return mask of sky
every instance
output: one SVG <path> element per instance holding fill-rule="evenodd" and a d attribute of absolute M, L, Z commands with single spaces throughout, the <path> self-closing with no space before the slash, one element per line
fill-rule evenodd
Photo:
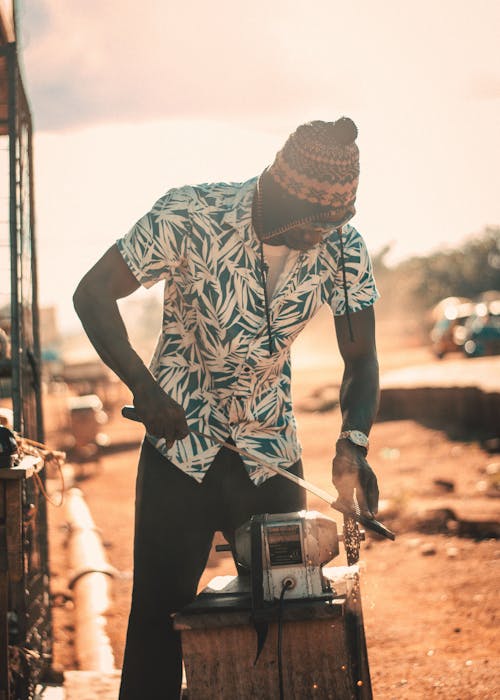
<path fill-rule="evenodd" d="M 390 243 L 392 260 L 451 246 L 491 225 L 500 225 L 499 169 L 500 157 L 500 3 L 496 0 L 418 0 L 349 0 L 312 0 L 307 4 L 294 0 L 217 1 L 185 0 L 181 3 L 156 0 L 24 0 L 18 3 L 19 44 L 24 78 L 35 123 L 35 175 L 41 304 L 58 304 L 61 325 L 68 330 L 79 325 L 71 305 L 71 294 L 84 272 L 170 187 L 206 181 L 244 180 L 261 172 L 297 125 L 311 119 L 332 120 L 346 114 L 358 125 L 362 169 L 354 223 L 374 253 Z"/>

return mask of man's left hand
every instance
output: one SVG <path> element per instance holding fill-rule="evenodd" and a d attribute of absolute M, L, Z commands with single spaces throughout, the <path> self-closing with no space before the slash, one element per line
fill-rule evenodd
<path fill-rule="evenodd" d="M 356 489 L 356 498 L 362 513 L 373 518 L 378 509 L 379 490 L 376 475 L 368 463 L 364 450 L 345 439 L 337 441 L 336 454 L 333 461 L 332 476 L 332 481 L 338 492 L 340 500 L 345 503 L 348 507 L 352 507 L 354 493 Z"/>

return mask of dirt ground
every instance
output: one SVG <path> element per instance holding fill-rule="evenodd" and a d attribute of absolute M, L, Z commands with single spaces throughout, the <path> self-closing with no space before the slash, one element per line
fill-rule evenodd
<path fill-rule="evenodd" d="M 380 700 L 443 698 L 448 700 L 491 699 L 499 697 L 500 644 L 497 630 L 500 548 L 496 539 L 475 540 L 457 536 L 451 526 L 446 534 L 427 534 L 421 531 L 427 509 L 452 508 L 458 519 L 498 521 L 499 502 L 496 484 L 500 470 L 500 455 L 486 453 L 477 443 L 451 442 L 443 433 L 423 427 L 411 421 L 376 423 L 371 434 L 370 461 L 379 478 L 383 519 L 397 532 L 396 542 L 375 540 L 368 534 L 361 553 L 362 599 L 374 696 Z M 79 483 L 101 534 L 111 563 L 119 572 L 113 583 L 113 600 L 108 616 L 108 630 L 118 667 L 121 666 L 131 586 L 134 485 L 138 448 L 103 457 L 95 475 Z M 331 492 L 330 467 L 333 446 L 340 427 L 339 409 L 310 411 L 310 397 L 327 379 L 323 369 L 312 370 L 300 362 L 293 383 L 306 478 Z M 54 595 L 67 593 L 66 534 L 62 510 L 49 507 L 52 586 Z M 55 661 L 68 669 L 77 668 L 73 651 L 72 602 L 58 595 L 59 606 L 54 609 Z M 140 436 L 142 427 L 121 419 L 117 410 L 108 427 L 113 442 Z M 200 585 L 204 586 L 215 575 L 235 572 L 228 555 L 213 552 Z M 339 520 L 330 508 L 312 495 L 307 505 Z M 343 555 L 329 565 L 345 564 Z M 405 364 L 400 358 L 391 367 Z"/>

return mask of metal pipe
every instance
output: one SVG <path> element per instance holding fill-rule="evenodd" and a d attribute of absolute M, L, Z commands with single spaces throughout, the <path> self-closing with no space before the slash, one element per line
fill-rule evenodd
<path fill-rule="evenodd" d="M 65 513 L 70 530 L 69 551 L 69 561 L 72 574 L 69 586 L 74 592 L 75 616 L 75 647 L 80 670 L 96 671 L 106 674 L 115 670 L 115 660 L 109 639 L 106 632 L 106 621 L 104 615 L 109 607 L 111 578 L 114 571 L 107 561 L 100 537 L 80 489 L 72 488 L 65 495 Z"/>

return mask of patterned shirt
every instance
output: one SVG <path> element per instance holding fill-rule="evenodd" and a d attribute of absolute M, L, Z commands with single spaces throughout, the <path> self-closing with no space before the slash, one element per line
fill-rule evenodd
<path fill-rule="evenodd" d="M 290 346 L 307 322 L 324 303 L 329 304 L 334 314 L 341 315 L 345 310 L 338 236 L 335 230 L 314 248 L 288 258 L 269 303 L 274 350 L 270 357 L 260 259 L 260 244 L 252 225 L 252 202 L 257 178 L 243 183 L 222 183 L 188 186 L 168 191 L 117 244 L 123 258 L 138 281 L 147 288 L 164 279 L 163 327 L 151 364 L 151 371 L 165 392 L 184 408 L 189 428 L 225 440 L 231 437 L 238 448 L 283 468 L 290 467 L 301 455 L 291 401 Z M 378 296 L 366 247 L 361 236 L 352 226 L 345 225 L 343 237 L 350 312 L 355 312 L 372 305 Z M 147 436 L 158 450 L 200 483 L 221 446 L 192 433 L 167 451 L 165 440 Z M 248 458 L 243 458 L 250 477 L 256 486 L 274 474 Z"/>

